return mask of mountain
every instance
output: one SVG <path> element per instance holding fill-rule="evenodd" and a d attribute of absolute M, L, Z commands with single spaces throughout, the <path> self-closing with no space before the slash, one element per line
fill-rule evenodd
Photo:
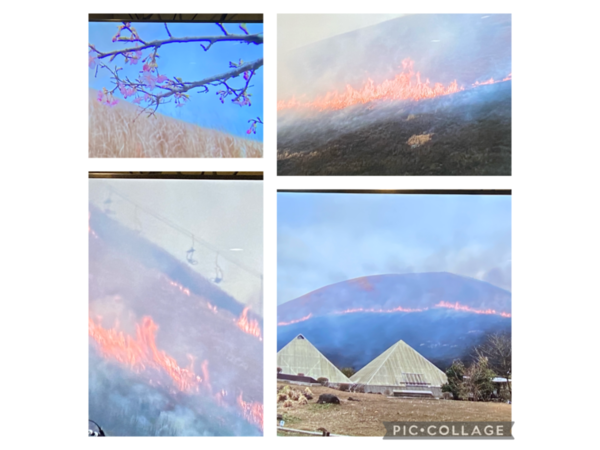
<path fill-rule="evenodd" d="M 501 79 L 511 72 L 511 16 L 507 14 L 412 14 L 393 19 L 316 42 L 284 53 L 278 59 L 278 100 L 294 97 L 322 95 L 330 90 L 343 90 L 347 84 L 356 88 L 369 78 L 376 83 L 393 77 L 402 68 L 402 61 L 409 58 L 415 62 L 415 70 L 433 83 L 447 84 L 455 80 L 461 85 L 467 85 L 492 78 Z"/>
<path fill-rule="evenodd" d="M 478 344 L 489 333 L 511 331 L 511 293 L 485 282 L 448 273 L 416 273 L 369 276 L 353 279 L 327 286 L 279 306 L 278 311 L 278 350 L 298 334 L 302 334 L 314 344 L 327 358 L 340 367 L 348 366 L 358 370 L 396 342 L 401 339 L 443 370 L 456 358 L 465 359 L 469 357 L 473 346 Z"/>

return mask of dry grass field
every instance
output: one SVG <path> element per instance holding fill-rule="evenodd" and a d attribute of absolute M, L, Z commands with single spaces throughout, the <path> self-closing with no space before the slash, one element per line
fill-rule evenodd
<path fill-rule="evenodd" d="M 511 405 L 502 403 L 457 401 L 449 400 L 390 398 L 384 395 L 343 392 L 322 386 L 309 387 L 315 397 L 303 406 L 296 401 L 291 407 L 283 407 L 283 401 L 277 404 L 277 413 L 283 415 L 286 428 L 310 431 L 316 431 L 322 427 L 334 434 L 362 436 L 383 436 L 385 432 L 384 421 L 511 421 Z M 319 395 L 325 393 L 335 394 L 341 400 L 341 405 L 327 404 L 321 405 L 316 403 Z M 283 383 L 278 383 L 278 388 L 286 385 Z M 360 401 L 348 401 L 350 397 Z M 289 434 L 284 432 L 279 432 L 280 436 Z M 304 387 L 292 386 L 304 390 Z"/>
<path fill-rule="evenodd" d="M 138 116 L 140 108 L 123 100 L 113 107 L 100 103 L 97 99 L 97 91 L 90 89 L 89 102 L 89 156 L 93 158 L 109 157 L 140 158 L 144 157 L 153 158 L 169 157 L 173 158 L 204 157 L 240 158 L 245 157 L 260 158 L 263 154 L 263 146 L 262 142 L 237 137 L 224 132 L 206 128 L 156 113 L 154 117 L 148 117 L 144 114 Z"/>

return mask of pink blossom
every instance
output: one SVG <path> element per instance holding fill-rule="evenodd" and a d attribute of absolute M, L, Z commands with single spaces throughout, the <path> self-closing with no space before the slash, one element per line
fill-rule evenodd
<path fill-rule="evenodd" d="M 143 55 L 142 54 L 141 50 L 137 50 L 133 52 L 129 52 L 125 53 L 125 56 L 130 64 L 132 65 L 136 65 L 141 57 Z"/>
<path fill-rule="evenodd" d="M 142 76 L 141 77 L 141 81 L 143 82 L 152 90 L 155 88 L 156 84 L 156 77 L 155 77 L 149 72 L 143 72 Z"/>
<path fill-rule="evenodd" d="M 243 77 L 247 82 L 249 79 L 249 72 L 247 71 L 245 71 Z"/>
<path fill-rule="evenodd" d="M 118 102 L 118 100 L 113 97 L 112 93 L 108 92 L 104 87 L 103 91 L 99 92 L 97 98 L 97 100 L 103 104 L 110 106 L 115 106 Z"/>
<path fill-rule="evenodd" d="M 250 105 L 251 105 L 251 103 L 249 97 L 245 95 L 242 95 L 233 102 L 241 106 Z"/>
<path fill-rule="evenodd" d="M 89 57 L 89 67 L 90 69 L 94 69 L 97 65 L 97 57 L 90 54 Z"/>
<path fill-rule="evenodd" d="M 133 101 L 134 104 L 139 104 L 142 100 L 142 98 L 140 97 L 136 97 Z"/>
<path fill-rule="evenodd" d="M 156 82 L 159 83 L 160 83 L 168 79 L 168 77 L 164 75 L 158 75 L 160 76 L 156 77 Z"/>

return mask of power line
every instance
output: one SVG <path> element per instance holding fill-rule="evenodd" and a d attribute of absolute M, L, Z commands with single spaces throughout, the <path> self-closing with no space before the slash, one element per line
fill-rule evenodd
<path fill-rule="evenodd" d="M 156 219 L 162 222 L 176 231 L 188 237 L 200 245 L 216 253 L 221 255 L 222 258 L 226 260 L 259 279 L 262 280 L 262 274 L 258 272 L 241 262 L 231 257 L 218 248 L 201 238 L 197 237 L 194 233 L 180 226 L 174 222 L 147 207 L 137 203 L 115 188 L 111 186 L 106 186 L 109 190 L 120 197 Z"/>

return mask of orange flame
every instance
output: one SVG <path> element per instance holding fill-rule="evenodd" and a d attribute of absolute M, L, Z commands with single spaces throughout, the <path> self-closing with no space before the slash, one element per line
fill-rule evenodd
<path fill-rule="evenodd" d="M 478 314 L 493 315 L 498 315 L 509 318 L 511 317 L 511 313 L 502 312 L 498 312 L 493 309 L 488 309 L 484 310 L 471 308 L 465 305 L 462 305 L 457 302 L 453 304 L 445 301 L 441 301 L 434 306 L 437 308 L 446 308 L 461 311 L 469 312 Z"/>
<path fill-rule="evenodd" d="M 237 402 L 242 411 L 244 419 L 253 424 L 257 426 L 262 430 L 263 428 L 263 404 L 258 402 L 244 402 L 242 393 L 241 392 L 237 398 Z"/>
<path fill-rule="evenodd" d="M 339 110 L 351 106 L 379 100 L 391 101 L 396 100 L 411 100 L 415 101 L 453 94 L 465 90 L 464 86 L 459 87 L 456 80 L 446 85 L 439 83 L 430 84 L 429 78 L 422 82 L 420 73 L 414 71 L 414 62 L 409 58 L 402 61 L 402 71 L 391 80 L 386 80 L 379 84 L 375 83 L 370 77 L 361 89 L 355 89 L 348 84 L 343 92 L 331 91 L 312 100 L 299 100 L 294 97 L 287 101 L 278 101 L 277 110 L 296 109 L 309 109 L 321 111 L 326 110 Z M 491 79 L 484 82 L 477 82 L 471 86 L 476 87 L 483 85 L 512 80 L 512 73 L 503 79 L 495 81 Z"/>
<path fill-rule="evenodd" d="M 294 108 L 302 108 L 322 110 L 337 110 L 358 104 L 364 104 L 376 100 L 419 100 L 451 94 L 464 90 L 454 81 L 446 86 L 440 83 L 431 84 L 429 80 L 422 81 L 420 73 L 413 70 L 414 62 L 408 58 L 402 61 L 402 72 L 398 74 L 391 80 L 386 80 L 376 85 L 373 80 L 369 79 L 362 88 L 357 90 L 348 85 L 343 93 L 332 91 L 312 101 L 301 102 L 293 98 L 288 101 L 279 101 L 277 105 L 278 110 Z"/>
<path fill-rule="evenodd" d="M 211 303 L 207 301 L 207 308 L 215 313 L 217 313 L 218 312 L 217 307 L 216 305 L 212 305 Z"/>
<path fill-rule="evenodd" d="M 305 321 L 311 318 L 312 317 L 312 313 L 309 313 L 308 315 L 301 318 L 300 319 L 292 320 L 288 322 L 280 322 L 276 325 L 281 326 L 285 326 L 301 322 Z"/>
<path fill-rule="evenodd" d="M 175 287 L 181 292 L 188 296 L 190 296 L 190 290 L 186 288 L 180 284 L 168 279 L 168 281 L 170 285 Z"/>
<path fill-rule="evenodd" d="M 508 76 L 501 80 L 495 80 L 492 78 L 486 81 L 481 82 L 477 82 L 473 84 L 474 87 L 493 84 L 507 81 L 512 80 L 512 74 L 511 72 Z"/>
<path fill-rule="evenodd" d="M 400 306 L 392 309 L 370 308 L 352 308 L 340 311 L 334 311 L 328 314 L 331 315 L 340 315 L 356 313 L 394 313 L 399 312 L 410 313 L 427 311 L 431 308 L 405 308 Z M 499 312 L 493 309 L 487 309 L 485 310 L 472 308 L 458 303 L 452 303 L 441 301 L 433 307 L 435 308 L 443 308 L 452 309 L 458 311 L 468 312 L 477 314 L 492 315 L 498 315 L 507 318 L 511 318 L 511 314 L 506 312 Z M 312 317 L 312 313 L 299 319 L 288 321 L 290 322 L 279 322 L 277 326 L 286 326 L 308 320 Z"/>
<path fill-rule="evenodd" d="M 144 317 L 140 324 L 136 324 L 136 336 L 132 337 L 118 330 L 118 324 L 113 329 L 106 329 L 92 319 L 89 319 L 89 334 L 96 342 L 103 357 L 115 360 L 137 373 L 150 369 L 158 369 L 167 373 L 171 378 L 178 389 L 183 392 L 197 392 L 200 385 L 203 381 L 201 377 L 195 374 L 193 370 L 193 360 L 190 355 L 190 364 L 189 368 L 183 368 L 178 365 L 175 359 L 156 347 L 155 337 L 158 327 L 150 317 Z M 203 371 L 207 377 L 207 368 L 203 363 Z"/>
<path fill-rule="evenodd" d="M 248 313 L 249 307 L 245 307 L 243 311 L 236 323 L 239 328 L 246 333 L 250 334 L 258 338 L 262 342 L 262 334 L 261 329 L 257 321 L 253 319 L 248 319 Z"/>

